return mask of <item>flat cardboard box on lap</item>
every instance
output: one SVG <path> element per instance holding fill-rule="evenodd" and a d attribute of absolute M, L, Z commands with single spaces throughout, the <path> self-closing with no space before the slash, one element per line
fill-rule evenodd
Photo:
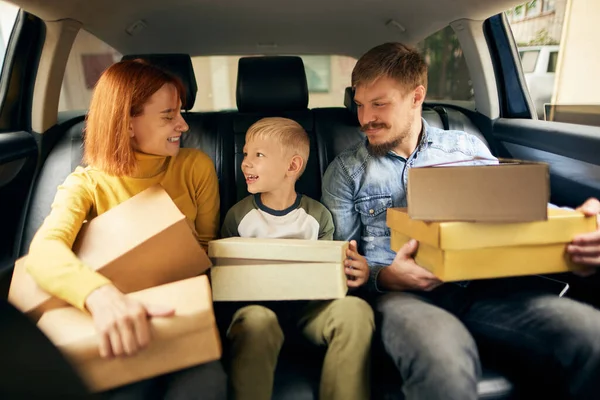
<path fill-rule="evenodd" d="M 106 390 L 193 366 L 216 360 L 221 357 L 222 349 L 213 311 L 209 279 L 204 275 L 128 294 L 128 297 L 150 304 L 169 306 L 175 308 L 175 315 L 171 317 L 157 318 L 150 319 L 152 339 L 150 345 L 133 356 L 114 357 L 109 359 L 101 358 L 98 347 L 98 338 L 91 316 L 73 307 L 61 308 L 45 312 L 37 325 L 74 366 L 90 390 L 97 392 Z"/>
<path fill-rule="evenodd" d="M 290 300 L 321 300 L 345 297 L 347 291 L 346 276 L 344 272 L 344 263 L 348 243 L 340 241 L 286 239 L 263 239 L 234 237 L 209 242 L 209 256 L 214 260 L 215 266 L 210 270 L 214 301 L 259 301 Z"/>
<path fill-rule="evenodd" d="M 548 209 L 548 220 L 523 223 L 428 222 L 411 219 L 404 208 L 393 208 L 387 210 L 387 224 L 391 230 L 391 249 L 397 251 L 412 238 L 418 241 L 419 245 L 415 258 L 416 263 L 429 270 L 443 281 L 456 281 L 566 272 L 578 268 L 565 253 L 566 246 L 576 235 L 597 230 L 597 217 L 586 217 L 578 212 L 561 209 Z"/>
<path fill-rule="evenodd" d="M 124 293 L 128 293 L 202 274 L 211 266 L 210 260 L 198 242 L 186 218 L 180 211 L 163 188 L 157 185 L 149 188 L 127 200 L 101 215 L 84 224 L 73 247 L 75 253 L 86 265 L 107 277 Z M 53 297 L 38 287 L 24 267 L 24 257 L 16 262 L 8 300 L 22 311 L 37 321 L 45 310 L 68 305 L 62 301 Z"/>
<path fill-rule="evenodd" d="M 407 196 L 408 213 L 412 219 L 431 221 L 513 222 L 543 221 L 547 219 L 547 206 L 549 199 L 549 169 L 547 164 L 510 160 L 493 161 L 484 159 L 476 159 L 462 162 L 453 162 L 412 168 L 408 169 Z"/>

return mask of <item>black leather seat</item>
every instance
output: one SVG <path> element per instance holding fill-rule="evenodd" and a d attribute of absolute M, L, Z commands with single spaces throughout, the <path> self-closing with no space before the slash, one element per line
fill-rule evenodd
<path fill-rule="evenodd" d="M 240 170 L 245 132 L 250 125 L 262 117 L 279 116 L 294 119 L 306 129 L 311 140 L 311 152 L 306 171 L 298 183 L 298 190 L 316 199 L 320 199 L 322 174 L 335 156 L 352 144 L 364 139 L 353 111 L 345 108 L 324 108 L 309 110 L 306 79 L 301 59 L 296 57 L 253 57 L 240 59 L 237 94 L 238 112 L 185 113 L 185 117 L 191 130 L 183 137 L 182 146 L 199 148 L 210 155 L 216 167 L 221 195 L 222 218 L 233 204 L 247 194 L 245 182 Z M 83 115 L 57 125 L 49 132 L 56 137 L 40 172 L 31 197 L 21 241 L 21 255 L 26 253 L 32 238 L 50 209 L 57 187 L 81 161 Z M 277 367 L 274 399 L 317 399 L 323 349 L 309 348 L 300 340 L 287 340 Z M 186 55 L 136 56 L 126 58 L 140 57 L 156 63 L 178 75 L 187 87 L 186 109 L 192 108 L 195 95 L 196 81 Z M 491 372 L 485 372 L 479 384 L 480 398 L 493 399 L 508 399 L 513 393 L 512 385 L 505 378 Z M 400 377 L 391 365 L 385 374 L 376 374 L 373 378 L 374 398 L 400 398 Z M 432 125 L 444 128 L 444 122 L 436 110 L 424 109 L 424 117 Z"/>

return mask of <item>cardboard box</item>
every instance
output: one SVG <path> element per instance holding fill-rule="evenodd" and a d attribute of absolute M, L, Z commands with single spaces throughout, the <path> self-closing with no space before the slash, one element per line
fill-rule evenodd
<path fill-rule="evenodd" d="M 156 184 L 99 216 L 84 224 L 73 246 L 73 251 L 85 264 L 107 277 L 121 292 L 128 293 L 199 275 L 205 272 L 211 265 L 210 260 L 198 242 L 186 218 L 180 211 L 163 188 Z M 24 257 L 16 262 L 9 292 L 9 301 L 20 310 L 37 320 L 45 310 L 68 305 L 63 301 L 55 298 L 38 287 L 31 276 L 24 269 Z"/>
<path fill-rule="evenodd" d="M 26 257 L 22 257 L 15 262 L 13 273 L 8 296 L 8 301 L 21 311 L 26 314 L 36 322 L 46 310 L 68 306 L 69 304 L 58 298 L 51 296 L 46 292 L 40 288 L 26 270 L 25 265 Z"/>
<path fill-rule="evenodd" d="M 91 391 L 97 392 L 219 359 L 223 353 L 212 307 L 210 288 L 206 275 L 127 294 L 136 300 L 159 305 L 173 306 L 177 312 L 171 317 L 150 319 L 152 338 L 150 345 L 133 356 L 116 357 L 109 359 L 100 358 L 97 335 L 91 316 L 73 307 L 62 308 L 46 312 L 37 325 L 74 366 Z"/>
<path fill-rule="evenodd" d="M 331 299 L 345 297 L 347 290 L 347 278 L 344 272 L 344 264 L 348 243 L 340 241 L 320 241 L 289 239 L 260 239 L 234 237 L 209 242 L 209 256 L 214 259 L 215 266 L 211 269 L 211 277 L 214 301 L 250 301 Z"/>
<path fill-rule="evenodd" d="M 318 300 L 340 298 L 345 297 L 347 291 L 346 278 L 340 263 L 289 263 L 287 264 L 257 264 L 222 266 L 214 267 L 211 271 L 214 301 L 263 301 L 286 300 Z"/>
<path fill-rule="evenodd" d="M 391 249 L 397 251 L 412 238 L 420 242 L 415 259 L 418 264 L 427 269 L 443 281 L 456 281 L 566 272 L 578 268 L 565 253 L 566 245 L 578 234 L 591 232 L 597 229 L 597 221 L 595 217 L 586 217 L 578 212 L 561 209 L 548 209 L 549 220 L 545 221 L 500 224 L 495 223 L 445 222 L 427 222 L 411 219 L 405 209 L 393 208 L 387 210 L 387 223 L 391 230 Z"/>
<path fill-rule="evenodd" d="M 408 172 L 407 195 L 408 214 L 414 219 L 430 221 L 513 222 L 543 221 L 547 219 L 547 206 L 549 199 L 549 169 L 547 164 L 527 162 L 515 160 L 502 160 L 491 165 L 469 165 L 479 162 L 486 164 L 486 161 L 471 160 L 467 162 L 457 162 L 410 168 Z"/>

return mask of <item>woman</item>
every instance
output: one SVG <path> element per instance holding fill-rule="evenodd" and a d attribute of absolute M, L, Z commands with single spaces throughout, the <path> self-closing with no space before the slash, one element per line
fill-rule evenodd
<path fill-rule="evenodd" d="M 89 110 L 84 141 L 84 162 L 88 167 L 78 167 L 58 189 L 51 212 L 33 239 L 27 259 L 27 269 L 39 285 L 48 292 L 91 314 L 98 332 L 100 354 L 104 357 L 133 355 L 151 341 L 148 318 L 173 315 L 173 309 L 146 305 L 126 297 L 107 279 L 82 263 L 70 249 L 84 221 L 98 216 L 154 184 L 160 184 L 194 226 L 200 244 L 206 249 L 208 241 L 216 238 L 219 218 L 219 202 L 218 183 L 213 163 L 207 155 L 198 150 L 180 148 L 181 135 L 189 129 L 180 112 L 183 87 L 178 79 L 155 67 L 138 60 L 118 62 L 106 70 L 97 83 Z M 221 365 L 218 361 L 110 391 L 110 395 L 145 398 L 162 391 L 166 398 L 178 397 L 212 399 L 225 398 L 226 379 Z"/>

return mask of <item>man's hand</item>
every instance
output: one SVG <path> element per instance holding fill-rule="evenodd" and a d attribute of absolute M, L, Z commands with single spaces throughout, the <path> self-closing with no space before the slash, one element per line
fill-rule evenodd
<path fill-rule="evenodd" d="M 573 272 L 577 275 L 584 277 L 592 275 L 597 272 L 597 267 L 600 267 L 600 201 L 594 198 L 590 198 L 581 206 L 577 210 L 588 216 L 597 216 L 598 222 L 596 231 L 576 236 L 571 243 L 567 247 L 567 252 L 571 256 L 571 260 L 575 263 L 590 267 Z"/>
<path fill-rule="evenodd" d="M 126 297 L 114 285 L 105 285 L 93 291 L 87 298 L 85 303 L 93 318 L 99 338 L 99 350 L 102 357 L 108 358 L 113 356 L 132 355 L 149 344 L 151 339 L 149 317 L 166 317 L 174 315 L 174 309 L 170 308 L 145 305 Z"/>
<path fill-rule="evenodd" d="M 378 281 L 379 285 L 388 290 L 415 290 L 430 291 L 444 283 L 441 281 L 430 272 L 417 264 L 413 257 L 417 250 L 418 246 L 418 242 L 413 239 L 406 243 L 397 253 L 395 258 L 390 266 L 383 268 L 379 274 Z"/>
<path fill-rule="evenodd" d="M 345 266 L 345 272 L 348 278 L 347 285 L 351 288 L 357 288 L 363 285 L 368 280 L 369 274 L 369 269 L 367 261 L 365 257 L 359 254 L 356 241 L 351 239 L 346 254 L 347 257 L 344 264 Z"/>

